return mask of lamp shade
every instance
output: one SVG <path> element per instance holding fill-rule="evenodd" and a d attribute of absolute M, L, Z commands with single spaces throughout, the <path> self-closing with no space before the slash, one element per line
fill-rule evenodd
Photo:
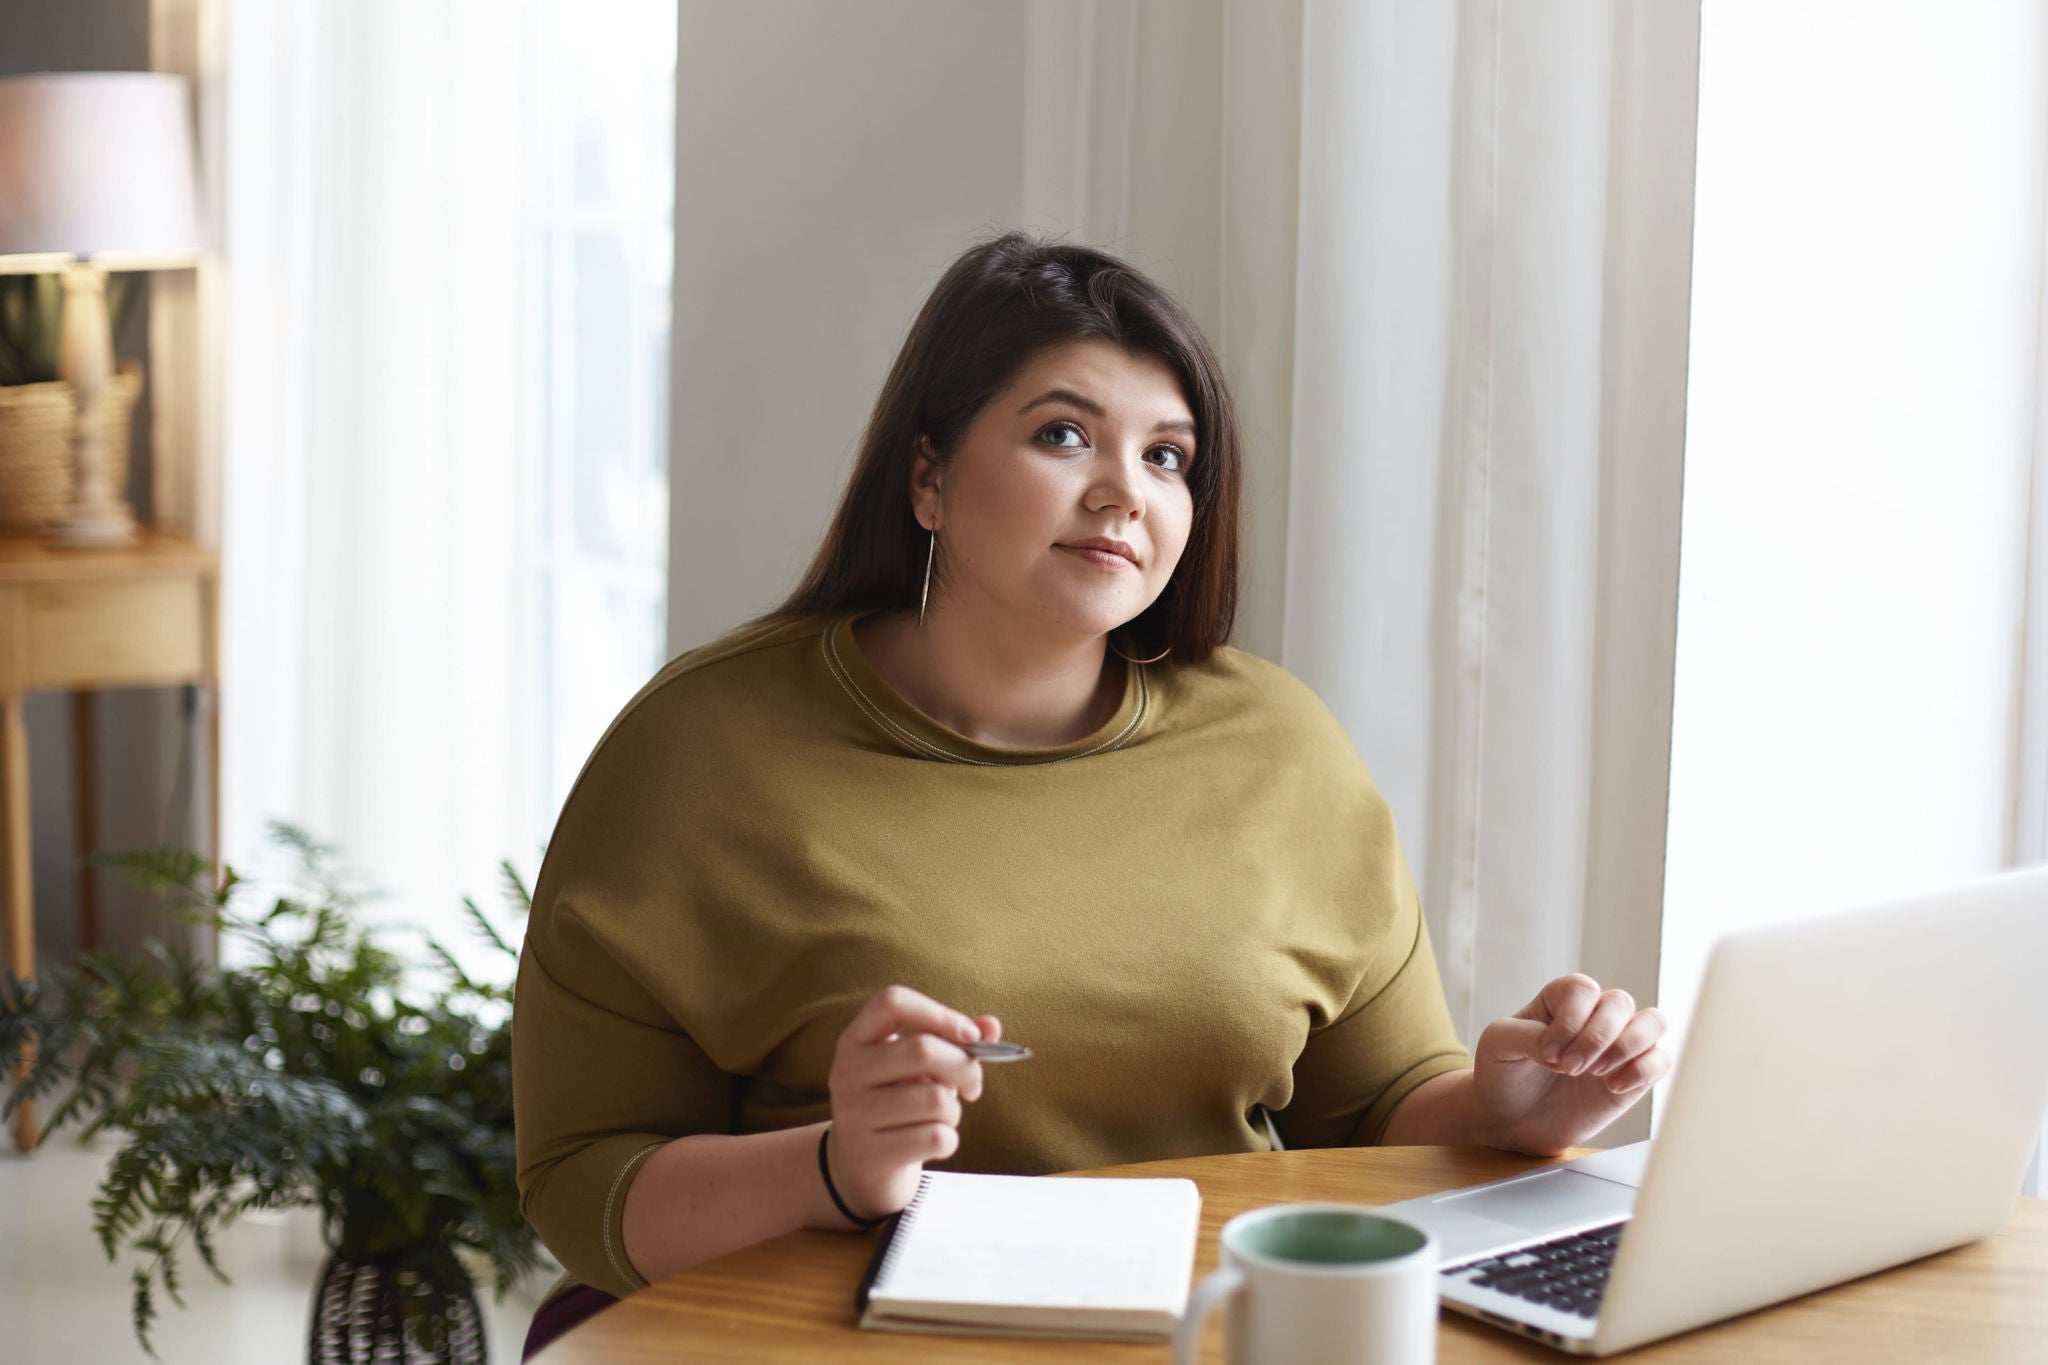
<path fill-rule="evenodd" d="M 201 247 L 196 219 L 194 157 L 185 77 L 162 73 L 44 73 L 0 78 L 0 271 L 10 268 L 5 257 L 53 256 L 53 265 L 75 255 L 111 270 L 170 268 L 195 264 Z"/>

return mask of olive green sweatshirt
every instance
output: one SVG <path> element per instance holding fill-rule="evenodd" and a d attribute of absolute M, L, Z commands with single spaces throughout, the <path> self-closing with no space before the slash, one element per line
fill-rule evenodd
<path fill-rule="evenodd" d="M 517 978 L 513 1030 L 518 1183 L 525 1215 L 568 1272 L 550 1294 L 577 1282 L 623 1297 L 647 1284 L 626 1257 L 620 1232 L 628 1188 L 651 1151 L 684 1134 L 754 1134 L 829 1118 L 828 1076 L 838 1036 L 871 994 L 899 982 L 969 1014 L 994 1014 L 1032 1059 L 986 1070 L 983 1097 L 964 1112 L 959 1151 L 936 1169 L 1042 1174 L 1160 1158 L 1269 1150 L 1264 1108 L 1287 1147 L 1376 1143 L 1397 1105 L 1424 1080 L 1472 1063 L 1455 1036 L 1391 811 L 1338 721 L 1302 681 L 1258 656 L 1224 646 L 1203 664 L 1126 665 L 1122 707 L 1096 734 L 1049 749 L 1006 749 L 975 742 L 919 712 L 878 677 L 855 646 L 852 612 L 736 631 L 674 659 L 618 714 L 569 793 L 539 874 Z"/>

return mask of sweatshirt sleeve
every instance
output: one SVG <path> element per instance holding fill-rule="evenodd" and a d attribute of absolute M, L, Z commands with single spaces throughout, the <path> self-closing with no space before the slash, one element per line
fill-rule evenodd
<path fill-rule="evenodd" d="M 512 1041 L 517 1179 L 523 1215 L 573 1280 L 623 1298 L 648 1284 L 626 1256 L 622 1234 L 626 1194 L 648 1156 L 670 1140 L 693 1133 L 729 1133 L 737 1080 L 720 1069 L 615 959 L 575 925 L 558 900 L 529 924 L 515 983 Z"/>
<path fill-rule="evenodd" d="M 1472 1055 L 1457 1041 L 1418 895 L 1397 848 L 1389 878 L 1395 910 L 1381 947 L 1339 1016 L 1310 1035 L 1293 1067 L 1294 1091 L 1287 1108 L 1274 1117 L 1287 1147 L 1378 1145 L 1395 1110 L 1422 1083 L 1440 1074 L 1472 1066 Z"/>

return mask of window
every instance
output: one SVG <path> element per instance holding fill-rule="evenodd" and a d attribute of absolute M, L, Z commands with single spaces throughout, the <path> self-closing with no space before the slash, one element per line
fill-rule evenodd
<path fill-rule="evenodd" d="M 533 214 L 533 274 L 540 291 L 537 349 L 540 443 L 530 498 L 537 584 L 531 676 L 539 681 L 546 742 L 535 746 L 533 830 L 544 841 L 586 756 L 614 714 L 652 673 L 664 655 L 668 502 L 667 463 L 668 352 L 673 212 L 673 131 L 676 9 L 668 0 L 618 0 L 601 7 L 550 0 L 531 12 L 542 60 L 531 110 L 533 143 L 547 152 Z"/>
<path fill-rule="evenodd" d="M 1706 5 L 1702 25 L 1687 434 L 1661 1003 L 1679 1025 L 1689 1016 L 1711 941 L 1718 933 L 1911 893 L 1992 873 L 2011 861 L 2021 633 L 2038 394 L 2048 86 L 2048 22 L 2036 6 L 1953 8 L 1805 0 L 1772 6 Z"/>
<path fill-rule="evenodd" d="M 260 879 L 275 869 L 262 826 L 286 818 L 339 847 L 347 863 L 386 895 L 372 921 L 425 929 L 486 977 L 510 973 L 466 928 L 462 896 L 491 904 L 500 857 L 530 876 L 580 764 L 610 718 L 655 669 L 665 649 L 666 467 L 676 8 L 665 0 L 325 3 L 240 7 L 225 36 L 224 151 L 224 560 L 260 569 L 224 576 L 223 845 L 231 862 Z"/>

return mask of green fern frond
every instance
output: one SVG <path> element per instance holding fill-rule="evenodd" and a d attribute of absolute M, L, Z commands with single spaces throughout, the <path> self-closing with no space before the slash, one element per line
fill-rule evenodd
<path fill-rule="evenodd" d="M 159 1233 L 148 1249 L 156 1252 L 160 1265 L 160 1273 L 166 1292 L 174 1303 L 182 1309 L 188 1307 L 182 1297 L 177 1276 L 176 1261 L 172 1253 L 172 1243 L 175 1239 L 175 1235 L 167 1241 Z"/>
<path fill-rule="evenodd" d="M 508 904 L 523 917 L 530 914 L 532 907 L 531 888 L 523 881 L 509 859 L 502 859 L 499 866 L 504 893 Z"/>
<path fill-rule="evenodd" d="M 273 841 L 283 845 L 297 853 L 303 864 L 309 866 L 323 864 L 338 851 L 334 846 L 320 841 L 294 822 L 280 819 L 266 821 L 266 832 Z"/>
<path fill-rule="evenodd" d="M 516 957 L 517 953 L 498 932 L 472 898 L 465 896 L 462 903 L 477 935 L 506 955 Z"/>
<path fill-rule="evenodd" d="M 426 947 L 429 954 L 435 957 L 459 989 L 468 992 L 477 992 L 482 989 L 464 970 L 457 959 L 437 940 L 429 936 L 426 941 Z"/>
<path fill-rule="evenodd" d="M 232 1282 L 219 1265 L 213 1233 L 210 1229 L 211 1218 L 193 1220 L 191 1227 L 194 1247 L 202 1262 L 220 1284 L 228 1285 Z M 217 1206 L 209 1204 L 208 1208 L 213 1211 Z"/>
<path fill-rule="evenodd" d="M 162 891 L 187 890 L 211 882 L 213 860 L 193 850 L 171 847 L 145 847 L 136 849 L 91 854 L 82 859 L 85 864 L 110 870 L 127 881 L 144 889 Z"/>
<path fill-rule="evenodd" d="M 150 1275 L 145 1269 L 138 1267 L 133 1270 L 131 1280 L 133 1288 L 132 1301 L 132 1322 L 137 1337 L 145 1352 L 152 1359 L 160 1359 L 150 1339 L 148 1330 L 157 1315 L 151 1289 Z"/>

